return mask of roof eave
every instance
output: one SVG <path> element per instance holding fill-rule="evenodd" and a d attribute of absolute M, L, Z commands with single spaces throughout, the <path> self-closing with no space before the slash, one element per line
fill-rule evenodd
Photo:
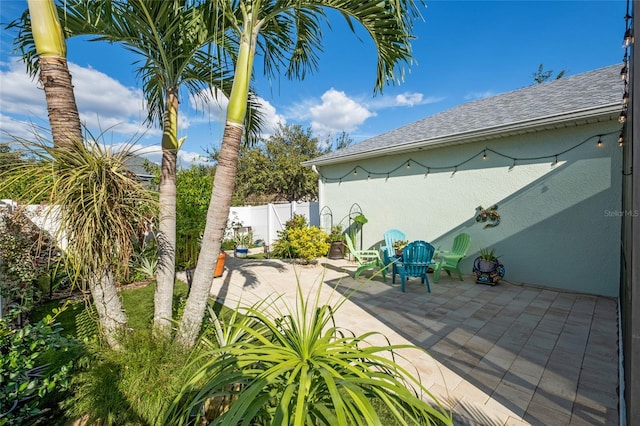
<path fill-rule="evenodd" d="M 522 121 L 460 133 L 439 136 L 434 138 L 416 140 L 394 145 L 389 147 L 384 147 L 322 160 L 309 160 L 302 163 L 303 167 L 315 165 L 320 166 L 340 163 L 387 155 L 399 154 L 419 150 L 433 149 L 446 145 L 457 145 L 521 134 L 598 122 L 614 120 L 618 118 L 621 111 L 620 103 L 616 102 L 608 105 L 585 109 L 572 111 L 561 114 L 541 117 L 531 120 Z"/>

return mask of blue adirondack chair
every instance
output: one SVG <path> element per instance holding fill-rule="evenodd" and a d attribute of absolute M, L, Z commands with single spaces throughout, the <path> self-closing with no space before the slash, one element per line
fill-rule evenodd
<path fill-rule="evenodd" d="M 400 274 L 402 292 L 405 292 L 405 280 L 409 277 L 417 277 L 421 278 L 421 282 L 426 285 L 428 292 L 431 292 L 429 281 L 427 274 L 429 267 L 433 267 L 432 258 L 435 250 L 432 245 L 424 241 L 414 241 L 405 246 L 402 253 L 402 258 L 401 262 L 397 263 L 395 268 L 393 268 L 392 283 L 395 283 L 396 274 Z"/>
<path fill-rule="evenodd" d="M 436 254 L 436 259 L 433 267 L 434 271 L 434 282 L 438 283 L 441 271 L 444 270 L 451 277 L 451 271 L 456 271 L 461 281 L 464 279 L 459 268 L 460 261 L 465 257 L 470 246 L 470 236 L 465 233 L 460 233 L 454 239 L 452 249 L 448 251 L 438 251 Z"/>
<path fill-rule="evenodd" d="M 388 272 L 389 265 L 394 261 L 395 252 L 392 244 L 397 241 L 406 240 L 406 236 L 401 230 L 395 229 L 390 229 L 384 233 L 385 245 L 380 248 L 383 254 L 383 260 Z"/>
<path fill-rule="evenodd" d="M 358 264 L 357 270 L 354 275 L 354 279 L 358 278 L 362 271 L 370 269 L 381 271 L 383 281 L 386 281 L 386 269 L 378 251 L 376 250 L 356 250 L 354 245 L 349 235 L 345 235 L 345 242 L 350 254 Z"/>

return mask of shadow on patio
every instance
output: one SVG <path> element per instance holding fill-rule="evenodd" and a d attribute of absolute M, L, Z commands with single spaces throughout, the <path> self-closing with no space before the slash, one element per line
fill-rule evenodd
<path fill-rule="evenodd" d="M 359 334 L 370 331 L 380 332 L 394 344 L 408 343 L 426 349 L 429 353 L 412 352 L 410 363 L 428 388 L 439 397 L 447 399 L 454 412 L 457 425 L 618 425 L 618 348 L 617 301 L 610 298 L 570 293 L 513 284 L 503 280 L 495 287 L 475 284 L 472 277 L 467 276 L 463 282 L 443 275 L 438 284 L 431 283 L 431 293 L 416 279 L 408 280 L 405 294 L 388 277 L 385 284 L 380 277 L 370 278 L 361 276 L 356 282 L 352 277 L 356 265 L 346 260 L 322 260 L 321 265 L 296 267 L 277 260 L 255 261 L 231 258 L 224 277 L 214 280 L 212 296 L 235 307 L 238 298 L 247 304 L 278 294 L 285 303 L 295 300 L 297 284 L 310 293 L 320 283 L 337 291 L 332 298 L 357 290 L 335 315 L 338 325 Z"/>
<path fill-rule="evenodd" d="M 344 294 L 357 286 L 361 286 L 350 300 L 377 320 L 411 343 L 426 349 L 431 356 L 453 374 L 445 374 L 446 387 L 459 424 L 606 425 L 618 424 L 618 349 L 617 300 L 610 298 L 556 291 L 502 281 L 495 287 L 476 284 L 469 275 L 463 282 L 443 275 L 439 283 L 432 283 L 430 294 L 417 278 L 409 281 L 405 293 L 401 292 L 398 284 L 383 283 L 379 276 L 372 279 L 360 278 L 357 284 L 352 278 L 340 278 L 324 281 Z M 347 261 L 327 261 L 326 268 L 351 272 L 355 267 Z"/>

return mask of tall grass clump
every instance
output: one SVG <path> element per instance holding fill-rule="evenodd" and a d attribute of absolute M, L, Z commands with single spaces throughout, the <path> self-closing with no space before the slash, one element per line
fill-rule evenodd
<path fill-rule="evenodd" d="M 374 345 L 367 341 L 380 333 L 372 332 L 358 336 L 335 325 L 334 314 L 347 298 L 342 298 L 333 306 L 320 303 L 321 285 L 314 297 L 304 296 L 299 282 L 295 306 L 264 302 L 245 308 L 237 307 L 239 314 L 223 319 L 212 317 L 215 331 L 210 338 L 203 338 L 205 348 L 193 360 L 195 371 L 168 408 L 165 424 L 180 425 L 205 423 L 219 425 L 381 425 L 390 418 L 400 425 L 452 425 L 451 415 L 420 381 L 398 363 L 407 349 L 424 350 L 411 345 Z"/>
<path fill-rule="evenodd" d="M 190 375 L 185 366 L 188 355 L 180 345 L 174 344 L 171 340 L 155 336 L 148 330 L 138 330 L 122 338 L 122 349 L 116 350 L 94 343 L 89 345 L 90 356 L 85 359 L 83 370 L 74 376 L 71 383 L 73 395 L 64 402 L 65 415 L 68 420 L 83 419 L 87 424 L 104 426 L 132 424 L 143 425 L 161 425 L 168 405 L 176 396 Z"/>

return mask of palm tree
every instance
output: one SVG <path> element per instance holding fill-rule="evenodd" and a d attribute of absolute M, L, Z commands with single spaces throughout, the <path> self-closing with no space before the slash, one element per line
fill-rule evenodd
<path fill-rule="evenodd" d="M 44 90 L 54 146 L 61 147 L 68 146 L 74 141 L 82 141 L 81 125 L 66 57 L 66 44 L 62 32 L 54 0 L 28 0 L 28 8 L 30 19 L 30 28 L 35 49 L 35 54 L 31 54 L 37 61 L 31 69 L 33 76 L 39 68 L 40 76 L 39 80 Z M 29 18 L 25 14 L 25 20 Z"/>
<path fill-rule="evenodd" d="M 143 58 L 136 73 L 141 77 L 148 108 L 147 120 L 152 123 L 160 123 L 163 130 L 161 175 L 159 188 L 158 267 L 155 297 L 154 328 L 165 333 L 170 331 L 175 272 L 176 224 L 176 170 L 177 154 L 184 139 L 178 139 L 178 110 L 180 89 L 184 87 L 193 96 L 204 97 L 207 92 L 212 96 L 229 93 L 231 86 L 230 72 L 233 59 L 227 56 L 228 61 L 216 60 L 224 51 L 213 52 L 211 48 L 215 39 L 225 35 L 219 28 L 223 21 L 218 19 L 209 2 L 199 3 L 187 0 L 158 1 L 148 0 L 112 1 L 98 2 L 78 0 L 64 2 L 64 24 L 69 36 L 94 35 L 93 41 L 105 41 L 119 43 Z M 251 136 L 255 137 L 261 120 L 252 97 Z"/>
<path fill-rule="evenodd" d="M 8 25 L 9 28 L 16 27 L 20 30 L 15 42 L 22 52 L 29 73 L 34 76 L 39 72 L 40 78 L 45 94 L 54 148 L 51 152 L 51 158 L 67 156 L 72 156 L 83 143 L 83 138 L 80 120 L 66 57 L 66 44 L 62 32 L 54 0 L 28 0 L 28 8 L 19 19 Z M 90 277 L 89 286 L 107 342 L 113 346 L 117 346 L 117 331 L 125 327 L 127 321 L 117 294 L 112 272 L 103 263 L 98 270 L 90 268 L 86 270 Z M 62 217 L 73 214 L 74 210 L 64 210 L 69 206 L 73 207 L 79 204 L 66 204 L 57 206 Z M 58 182 L 59 177 L 64 174 L 64 163 L 57 175 L 45 178 L 45 183 Z M 61 228 L 69 235 L 82 235 L 83 229 Z M 79 253 L 94 253 L 94 250 L 83 250 L 82 241 L 73 247 L 80 247 Z M 78 222 L 62 220 L 61 226 L 73 226 Z M 31 182 L 31 175 L 21 175 Z M 59 201 L 52 197 L 51 204 Z M 58 160 L 54 165 L 62 165 Z"/>
<path fill-rule="evenodd" d="M 177 338 L 186 346 L 193 346 L 200 330 L 211 285 L 214 270 L 229 212 L 236 173 L 239 148 L 244 129 L 249 84 L 252 77 L 254 57 L 259 49 L 264 56 L 264 67 L 269 76 L 281 72 L 280 67 L 286 66 L 285 75 L 289 78 L 303 79 L 306 73 L 317 68 L 317 53 L 322 50 L 322 32 L 321 23 L 328 20 L 325 10 L 333 9 L 342 15 L 354 33 L 356 24 L 362 25 L 374 42 L 378 54 L 377 73 L 374 92 L 381 91 L 386 84 L 400 82 L 403 76 L 403 66 L 411 63 L 412 20 L 420 15 L 414 0 L 211 0 L 226 19 L 227 32 L 237 43 L 237 59 L 218 164 L 216 170 L 203 241 L 190 292 L 181 321 Z"/>

